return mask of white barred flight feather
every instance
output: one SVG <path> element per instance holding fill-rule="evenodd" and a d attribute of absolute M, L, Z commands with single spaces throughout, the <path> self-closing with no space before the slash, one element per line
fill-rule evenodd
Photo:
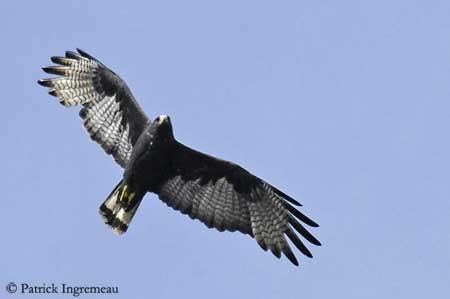
<path fill-rule="evenodd" d="M 43 67 L 43 70 L 48 73 L 63 76 L 54 78 L 39 80 L 38 83 L 49 88 L 49 94 L 59 98 L 61 104 L 67 106 L 84 105 L 79 114 L 84 121 L 84 125 L 91 138 L 101 145 L 105 152 L 112 155 L 118 164 L 124 168 L 130 157 L 133 145 L 149 120 L 137 103 L 125 83 L 118 76 L 99 61 L 83 51 L 78 49 L 78 53 L 67 51 L 65 57 L 54 56 L 50 59 L 58 66 Z"/>

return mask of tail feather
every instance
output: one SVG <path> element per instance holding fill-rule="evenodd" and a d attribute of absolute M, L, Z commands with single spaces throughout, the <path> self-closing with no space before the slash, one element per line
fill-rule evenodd
<path fill-rule="evenodd" d="M 100 207 L 100 212 L 106 224 L 112 228 L 114 232 L 120 235 L 127 231 L 128 227 L 140 204 L 145 193 L 134 189 L 128 183 L 121 180 Z"/>

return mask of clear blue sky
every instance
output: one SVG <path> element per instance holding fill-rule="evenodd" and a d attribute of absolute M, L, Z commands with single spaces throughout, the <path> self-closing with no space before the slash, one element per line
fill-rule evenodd
<path fill-rule="evenodd" d="M 450 1 L 277 1 L 193 1 L 90 1 L 1 1 L 0 6 L 2 113 L 1 173 L 2 207 L 0 222 L 3 240 L 0 250 L 0 297 L 21 297 L 5 293 L 4 286 L 11 281 L 40 284 L 59 283 L 119 286 L 121 298 L 446 298 L 450 292 L 450 140 Z M 322 226 L 312 232 L 323 242 L 323 247 L 312 247 L 314 259 L 301 258 L 299 269 L 263 251 L 249 238 L 236 233 L 219 233 L 166 207 L 154 194 L 148 194 L 128 232 L 120 238 L 104 225 L 97 208 L 120 179 L 122 170 L 87 137 L 76 110 L 62 107 L 35 82 L 45 76 L 40 67 L 50 64 L 49 57 L 77 47 L 89 51 L 122 76 L 151 118 L 163 113 L 172 116 L 176 138 L 189 146 L 238 163 L 304 203 L 302 210 Z"/>

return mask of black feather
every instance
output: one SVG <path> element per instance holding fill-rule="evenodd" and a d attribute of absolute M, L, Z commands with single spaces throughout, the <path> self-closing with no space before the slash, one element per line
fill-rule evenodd
<path fill-rule="evenodd" d="M 306 256 L 311 258 L 313 257 L 311 253 L 308 249 L 303 243 L 292 230 L 292 229 L 289 228 L 286 232 L 286 234 L 293 243 L 299 250 L 301 252 Z"/>
<path fill-rule="evenodd" d="M 294 218 L 293 217 L 289 217 L 289 222 L 294 228 L 297 232 L 298 232 L 306 239 L 311 243 L 318 246 L 321 246 L 321 243 L 308 231 Z"/>
<path fill-rule="evenodd" d="M 306 224 L 312 227 L 319 227 L 319 225 L 315 222 L 309 218 L 293 207 L 289 204 L 288 203 L 284 203 L 284 205 L 290 213 L 291 213 L 300 220 Z"/>
<path fill-rule="evenodd" d="M 66 51 L 65 54 L 66 58 L 70 58 L 78 60 L 82 59 L 84 58 L 80 55 L 72 51 Z"/>
<path fill-rule="evenodd" d="M 73 60 L 68 58 L 57 56 L 53 56 L 52 55 L 51 60 L 53 63 L 65 66 L 69 66 L 70 64 L 69 65 L 68 61 Z"/>
<path fill-rule="evenodd" d="M 48 91 L 49 94 L 55 97 L 58 97 L 58 94 L 56 90 L 52 89 Z"/>
<path fill-rule="evenodd" d="M 48 67 L 43 67 L 42 70 L 47 73 L 56 75 L 60 75 L 64 76 L 67 69 L 67 67 L 63 66 L 52 66 Z"/>
<path fill-rule="evenodd" d="M 291 263 L 297 266 L 299 265 L 299 264 L 294 254 L 288 244 L 286 242 L 285 246 L 282 247 L 282 251 L 285 256 L 289 259 Z"/>
<path fill-rule="evenodd" d="M 302 204 L 297 201 L 280 190 L 275 187 L 271 185 L 270 186 L 277 195 L 278 195 L 287 201 L 297 206 L 302 206 Z"/>
<path fill-rule="evenodd" d="M 281 256 L 281 252 L 277 244 L 273 244 L 270 248 L 271 252 L 278 258 L 282 257 Z"/>
<path fill-rule="evenodd" d="M 50 79 L 41 79 L 43 80 L 38 80 L 37 83 L 42 86 L 47 87 L 52 87 L 52 80 Z"/>
<path fill-rule="evenodd" d="M 82 55 L 80 56 L 82 56 L 86 58 L 93 60 L 99 63 L 101 62 L 98 60 L 97 59 L 86 52 L 78 48 L 77 49 L 78 53 Z"/>
<path fill-rule="evenodd" d="M 262 239 L 258 240 L 257 241 L 258 245 L 265 251 L 269 250 L 268 249 L 266 244 L 264 240 Z"/>

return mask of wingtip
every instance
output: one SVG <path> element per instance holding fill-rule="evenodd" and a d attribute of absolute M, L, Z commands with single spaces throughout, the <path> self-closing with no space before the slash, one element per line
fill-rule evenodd
<path fill-rule="evenodd" d="M 319 227 L 319 224 L 318 224 L 312 220 L 311 219 L 311 223 L 310 221 L 308 225 L 311 227 L 315 227 L 315 228 Z"/>
<path fill-rule="evenodd" d="M 52 56 L 50 59 L 52 62 L 58 65 L 67 66 L 71 64 L 68 62 L 68 58 L 59 56 Z"/>
<path fill-rule="evenodd" d="M 322 245 L 320 241 L 318 239 L 311 235 L 312 237 L 313 238 L 308 238 L 308 241 L 312 244 L 317 246 L 321 246 Z"/>
<path fill-rule="evenodd" d="M 287 240 L 285 240 L 281 249 L 283 253 L 292 264 L 296 266 L 300 266 L 299 265 L 298 261 L 295 255 L 290 247 L 286 241 Z"/>
<path fill-rule="evenodd" d="M 301 203 L 296 200 L 279 189 L 267 183 L 265 184 L 267 184 L 272 188 L 275 193 L 281 197 L 286 201 L 290 203 L 295 206 L 299 206 L 299 207 L 303 206 Z"/>
<path fill-rule="evenodd" d="M 97 58 L 94 57 L 85 51 L 79 48 L 76 48 L 77 51 L 82 57 L 93 60 L 97 62 L 99 62 Z"/>
<path fill-rule="evenodd" d="M 58 62 L 60 58 L 61 57 L 56 56 L 52 56 L 51 58 L 50 56 L 50 60 L 54 63 L 57 63 L 58 65 Z"/>
<path fill-rule="evenodd" d="M 37 84 L 42 85 L 40 86 L 48 87 L 48 81 L 44 80 L 37 80 Z"/>
<path fill-rule="evenodd" d="M 292 204 L 296 206 L 302 207 L 303 205 L 299 202 L 291 197 L 287 198 L 289 199 L 285 199 L 287 200 Z"/>
<path fill-rule="evenodd" d="M 318 224 L 314 221 L 302 213 L 294 207 L 288 203 L 285 202 L 284 205 L 291 214 L 300 220 L 307 225 L 311 227 L 318 227 Z"/>
<path fill-rule="evenodd" d="M 48 91 L 49 94 L 55 97 L 59 96 L 58 95 L 56 90 L 52 89 L 53 90 Z"/>
<path fill-rule="evenodd" d="M 53 83 L 52 79 L 41 79 L 37 81 L 38 84 L 45 87 L 51 88 L 53 87 Z"/>
<path fill-rule="evenodd" d="M 48 74 L 59 75 L 63 76 L 64 74 L 64 67 L 58 66 L 48 66 L 46 67 L 42 67 L 42 70 Z"/>
<path fill-rule="evenodd" d="M 68 58 L 73 59 L 80 60 L 82 56 L 79 56 L 81 55 L 77 53 L 69 50 L 67 51 L 65 51 L 65 57 Z"/>
<path fill-rule="evenodd" d="M 298 261 L 294 254 L 291 251 L 290 254 L 286 254 L 285 252 L 285 255 L 292 264 L 298 267 L 299 265 Z"/>
<path fill-rule="evenodd" d="M 310 251 L 298 237 L 295 233 L 290 227 L 285 233 L 299 251 L 304 255 L 308 257 L 312 258 L 312 255 Z"/>

